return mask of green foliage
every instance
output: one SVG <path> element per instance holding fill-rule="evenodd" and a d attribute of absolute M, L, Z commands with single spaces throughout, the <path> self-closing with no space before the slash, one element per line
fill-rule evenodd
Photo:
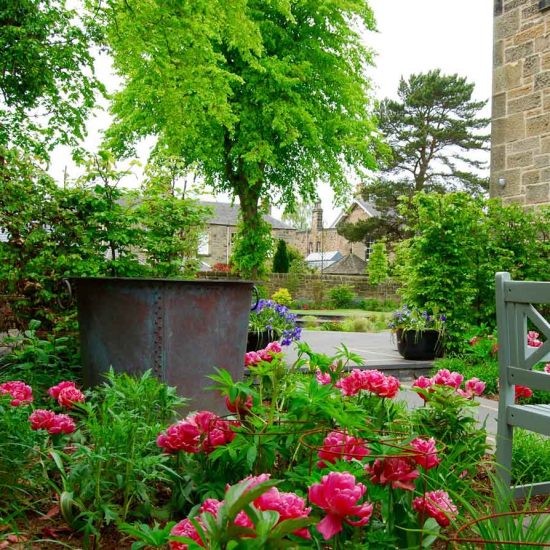
<path fill-rule="evenodd" d="M 87 118 L 95 102 L 95 92 L 103 89 L 94 76 L 90 36 L 85 32 L 78 9 L 68 9 L 63 0 L 19 0 L 12 2 L 3 2 L 0 8 L 0 49 L 2 53 L 2 71 L 0 75 L 0 149 L 16 147 L 46 160 L 51 149 L 57 144 L 75 145 L 83 136 Z"/>
<path fill-rule="evenodd" d="M 276 250 L 273 259 L 273 273 L 288 273 L 290 264 L 289 256 L 287 250 L 287 244 L 283 239 L 279 239 L 278 241 Z"/>
<path fill-rule="evenodd" d="M 354 289 L 349 285 L 344 284 L 330 289 L 329 294 L 331 301 L 336 308 L 346 308 L 351 307 L 356 296 Z"/>
<path fill-rule="evenodd" d="M 177 178 L 181 170 L 178 162 L 167 158 L 163 164 L 150 166 L 142 191 L 141 203 L 136 210 L 143 230 L 143 240 L 141 246 L 145 253 L 147 262 L 154 274 L 160 277 L 173 277 L 192 276 L 197 272 L 199 265 L 197 254 L 200 238 L 206 227 L 206 221 L 211 209 L 202 206 L 196 201 L 185 197 L 185 192 L 177 187 Z"/>
<path fill-rule="evenodd" d="M 47 389 L 62 380 L 77 380 L 79 375 L 80 363 L 78 340 L 73 336 L 58 336 L 54 334 L 48 334 L 43 337 L 36 335 L 41 323 L 37 321 L 31 321 L 28 329 L 14 337 L 6 338 L 3 342 L 12 348 L 9 353 L 0 358 L 0 383 L 12 380 L 23 380 L 35 390 L 35 406 L 40 405 L 45 397 Z"/>
<path fill-rule="evenodd" d="M 286 307 L 290 307 L 292 303 L 292 297 L 288 289 L 284 288 L 279 288 L 272 296 L 272 300 Z"/>
<path fill-rule="evenodd" d="M 372 248 L 372 252 L 369 258 L 367 268 L 367 272 L 370 284 L 377 286 L 382 283 L 386 282 L 389 276 L 389 264 L 385 242 L 379 241 L 374 244 Z"/>
<path fill-rule="evenodd" d="M 411 235 L 404 230 L 408 220 L 406 212 L 398 210 L 399 200 L 403 195 L 409 202 L 418 191 L 441 193 L 463 189 L 476 195 L 483 193 L 488 187 L 488 178 L 479 172 L 487 166 L 475 152 L 488 150 L 489 135 L 485 133 L 490 120 L 480 116 L 480 112 L 488 102 L 472 100 L 474 84 L 457 75 L 443 75 L 439 69 L 419 74 L 413 74 L 406 80 L 402 78 L 398 88 L 398 100 L 386 99 L 381 102 L 377 113 L 381 131 L 385 136 L 391 150 L 381 168 L 380 177 L 362 186 L 360 190 L 363 198 L 373 204 L 379 212 L 380 216 L 352 224 L 343 224 L 338 231 L 352 242 L 365 242 L 386 237 L 390 243 Z"/>
<path fill-rule="evenodd" d="M 47 484 L 47 480 L 41 467 L 40 461 L 42 457 L 43 437 L 30 429 L 28 418 L 31 411 L 29 406 L 14 406 L 10 404 L 11 399 L 10 395 L 0 395 L 0 432 L 2 436 L 0 443 L 0 514 L 5 522 L 9 521 L 11 514 L 20 512 L 32 506 L 33 500 L 44 494 Z"/>
<path fill-rule="evenodd" d="M 175 416 L 176 408 L 183 403 L 176 395 L 173 388 L 169 388 L 151 376 L 150 371 L 135 379 L 125 374 L 117 375 L 111 372 L 106 383 L 91 394 L 91 399 L 79 407 L 82 418 L 80 425 L 80 437 L 74 441 L 72 452 L 52 451 L 61 478 L 59 492 L 61 514 L 72 528 L 82 529 L 86 538 L 92 535 L 99 537 L 103 526 L 117 521 L 125 522 L 129 519 L 149 519 L 157 503 L 157 483 L 170 481 L 170 474 L 165 465 L 167 458 L 159 452 L 155 442 L 157 436 Z"/>
<path fill-rule="evenodd" d="M 530 431 L 514 428 L 514 436 L 512 458 L 512 476 L 514 485 L 547 482 L 550 478 L 550 440 L 549 438 Z"/>
<path fill-rule="evenodd" d="M 112 108 L 114 123 L 106 139 L 119 154 L 131 154 L 137 141 L 151 134 L 157 138 L 156 149 L 181 158 L 190 171 L 199 172 L 214 189 L 239 198 L 244 224 L 240 226 L 238 247 L 235 253 L 237 268 L 244 276 L 261 274 L 265 257 L 253 254 L 254 246 L 264 251 L 264 234 L 257 229 L 262 216 L 258 205 L 265 200 L 288 207 L 292 212 L 298 199 L 311 203 L 316 197 L 317 181 L 329 181 L 339 198 L 349 192 L 349 170 L 357 172 L 374 168 L 375 126 L 370 110 L 369 83 L 364 68 L 371 63 L 372 55 L 364 43 L 362 30 L 375 28 L 373 14 L 365 0 L 303 2 L 247 0 L 229 2 L 198 0 L 183 7 L 178 4 L 88 0 L 91 23 L 101 33 L 114 61 L 115 70 L 123 78 L 124 86 L 114 97 Z"/>
<path fill-rule="evenodd" d="M 550 216 L 546 208 L 538 212 L 527 211 L 517 206 L 503 206 L 498 201 L 473 198 L 465 193 L 456 193 L 444 195 L 421 193 L 413 199 L 410 209 L 403 205 L 403 210 L 409 210 L 407 217 L 413 221 L 411 228 L 414 235 L 400 251 L 400 267 L 397 274 L 402 284 L 401 292 L 406 302 L 424 308 L 446 312 L 448 319 L 448 333 L 452 338 L 451 343 L 461 341 L 464 333 L 470 326 L 484 323 L 490 327 L 495 325 L 494 310 L 494 276 L 496 271 L 510 271 L 518 279 L 548 280 L 550 276 Z"/>
<path fill-rule="evenodd" d="M 231 259 L 231 263 L 235 271 L 245 278 L 252 278 L 267 279 L 268 273 L 268 260 L 271 256 L 273 244 L 273 240 L 271 236 L 271 227 L 268 223 L 261 219 L 257 220 L 257 224 L 248 226 L 242 217 L 237 228 L 237 236 Z"/>
<path fill-rule="evenodd" d="M 13 307 L 21 325 L 33 318 L 41 320 L 46 328 L 56 325 L 63 319 L 74 317 L 64 278 L 85 276 L 153 276 L 172 277 L 195 273 L 198 238 L 204 224 L 206 211 L 194 202 L 180 196 L 169 186 L 167 174 L 151 169 L 147 185 L 142 194 L 122 188 L 120 181 L 130 172 L 117 170 L 111 154 L 101 150 L 97 155 L 80 158 L 85 171 L 77 181 L 61 188 L 43 171 L 24 156 L 12 154 L 0 170 L 3 181 L 0 197 L 0 230 L 8 238 L 0 243 L 0 294 L 14 295 Z M 147 264 L 140 261 L 140 251 L 145 251 Z"/>

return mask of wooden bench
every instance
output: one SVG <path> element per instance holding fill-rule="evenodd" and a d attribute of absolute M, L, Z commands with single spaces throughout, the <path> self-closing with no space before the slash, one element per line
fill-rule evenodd
<path fill-rule="evenodd" d="M 496 301 L 499 353 L 499 393 L 500 393 L 496 452 L 497 470 L 504 488 L 510 487 L 511 477 L 513 436 L 515 426 L 550 437 L 550 405 L 523 405 L 515 403 L 515 385 L 522 385 L 534 390 L 550 391 L 550 374 L 531 370 L 537 363 L 550 361 L 550 324 L 536 308 L 533 304 L 550 304 L 550 282 L 535 282 L 513 281 L 509 273 L 496 273 Z M 518 486 L 512 488 L 515 497 L 540 494 L 550 494 L 550 479 L 548 482 Z M 528 320 L 538 333 L 544 336 L 544 343 L 539 347 L 527 346 Z"/>

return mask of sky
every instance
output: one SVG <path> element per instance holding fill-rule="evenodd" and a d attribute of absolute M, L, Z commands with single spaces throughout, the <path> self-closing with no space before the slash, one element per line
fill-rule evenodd
<path fill-rule="evenodd" d="M 369 0 L 377 21 L 377 32 L 365 35 L 365 41 L 376 53 L 375 64 L 370 73 L 373 84 L 373 93 L 376 98 L 395 97 L 400 78 L 437 68 L 448 74 L 456 73 L 475 83 L 475 99 L 489 99 L 491 95 L 493 0 Z M 58 181 L 62 181 L 66 167 L 70 178 L 79 174 L 72 163 L 68 149 L 61 148 L 53 154 L 49 172 Z M 106 112 L 98 111 L 94 119 L 89 122 L 89 135 L 84 144 L 90 150 L 95 150 L 100 139 L 100 131 L 109 125 L 109 117 Z M 333 195 L 328 185 L 320 183 L 319 193 L 324 211 L 325 224 L 329 225 L 337 216 L 341 209 L 333 205 Z M 107 59 L 99 59 L 97 68 L 98 76 L 111 88 L 117 83 Z M 127 185 L 138 185 L 138 179 L 127 181 Z M 145 162 L 147 147 L 142 146 L 141 151 Z M 490 116 L 490 106 L 487 106 L 486 116 Z M 219 196 L 217 200 L 227 200 L 226 196 Z M 281 212 L 274 208 L 275 216 Z"/>

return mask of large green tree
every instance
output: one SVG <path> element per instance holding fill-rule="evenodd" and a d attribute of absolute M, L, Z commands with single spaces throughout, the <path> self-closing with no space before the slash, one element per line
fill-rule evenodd
<path fill-rule="evenodd" d="M 417 192 L 465 190 L 476 195 L 483 194 L 489 183 L 484 171 L 487 165 L 484 159 L 488 146 L 489 135 L 485 132 L 490 120 L 480 115 L 487 102 L 472 99 L 474 87 L 464 76 L 442 74 L 440 70 L 433 70 L 427 73 L 413 74 L 407 79 L 401 78 L 398 89 L 398 99 L 384 99 L 377 110 L 380 128 L 391 150 L 375 179 L 361 187 L 363 199 L 371 201 L 381 213 L 380 217 L 353 225 L 342 226 L 339 231 L 351 241 L 365 241 L 386 236 L 391 240 L 402 238 L 404 234 L 404 221 L 398 212 L 399 197 L 405 196 L 410 201 Z"/>
<path fill-rule="evenodd" d="M 349 170 L 374 169 L 373 135 L 376 127 L 369 112 L 369 82 L 364 71 L 371 62 L 371 52 L 365 47 L 361 30 L 374 28 L 373 14 L 365 0 L 195 0 L 191 3 L 172 0 L 89 0 L 94 22 L 105 34 L 105 42 L 112 54 L 117 72 L 125 79 L 123 89 L 115 95 L 112 110 L 115 122 L 108 135 L 109 142 L 119 154 L 131 154 L 136 141 L 150 135 L 156 136 L 156 150 L 183 158 L 189 170 L 199 172 L 216 191 L 228 192 L 239 199 L 243 223 L 237 250 L 247 259 L 240 264 L 255 275 L 266 258 L 261 258 L 254 234 L 261 243 L 264 230 L 259 206 L 264 200 L 292 208 L 299 197 L 309 202 L 315 198 L 317 181 L 326 180 L 341 197 L 349 190 Z"/>
<path fill-rule="evenodd" d="M 49 151 L 58 143 L 74 145 L 83 134 L 87 117 L 94 104 L 96 91 L 102 88 L 93 75 L 93 58 L 90 51 L 90 36 L 84 29 L 76 10 L 67 9 L 65 0 L 2 0 L 0 4 L 0 147 L 5 149 L 13 146 L 47 159 Z"/>

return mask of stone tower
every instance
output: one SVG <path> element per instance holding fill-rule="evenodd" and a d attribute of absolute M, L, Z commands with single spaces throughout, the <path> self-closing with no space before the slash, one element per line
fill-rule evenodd
<path fill-rule="evenodd" d="M 515 202 L 526 205 L 550 204 L 550 0 L 494 0 L 494 65 L 493 72 L 491 174 L 490 193 L 492 197 L 502 197 L 505 202 Z"/>

